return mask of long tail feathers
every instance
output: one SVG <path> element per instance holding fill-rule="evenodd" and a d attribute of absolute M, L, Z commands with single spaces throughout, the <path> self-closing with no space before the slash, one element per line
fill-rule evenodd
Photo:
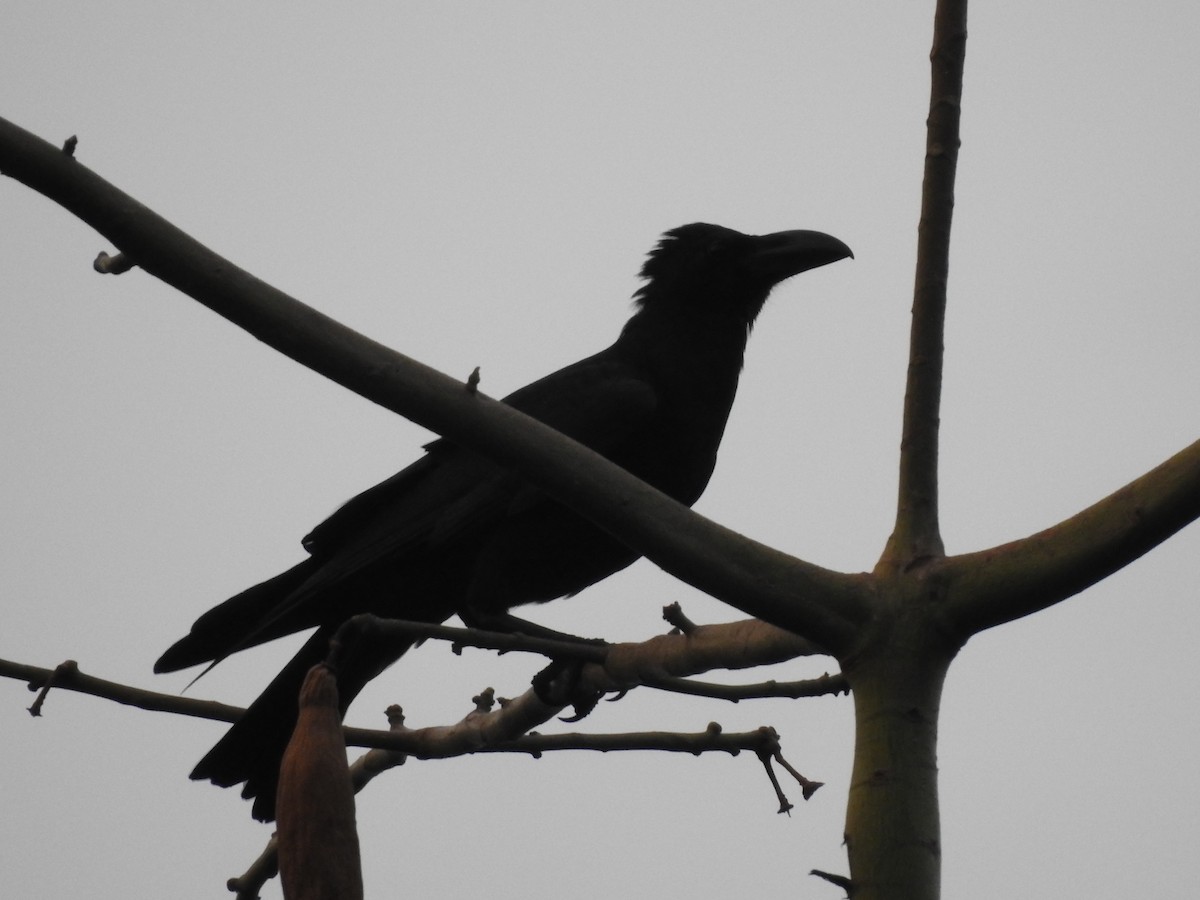
<path fill-rule="evenodd" d="M 195 780 L 209 780 L 220 786 L 229 787 L 244 781 L 242 797 L 254 799 L 252 814 L 261 821 L 273 821 L 280 762 L 297 720 L 299 692 L 309 668 L 327 658 L 330 642 L 337 628 L 326 626 L 318 629 L 233 726 L 196 766 L 190 777 Z M 411 641 L 380 642 L 369 639 L 341 658 L 337 672 L 340 705 L 342 713 L 367 683 L 402 655 L 411 645 Z"/>
<path fill-rule="evenodd" d="M 206 671 L 232 653 L 316 625 L 320 627 L 239 719 L 195 767 L 190 778 L 229 787 L 245 781 L 241 796 L 254 799 L 252 814 L 261 821 L 273 821 L 280 762 L 297 720 L 299 692 L 309 668 L 326 659 L 336 626 L 320 623 L 317 606 L 306 603 L 289 610 L 288 600 L 320 566 L 318 559 L 310 559 L 233 597 L 204 614 L 193 624 L 190 633 L 170 647 L 155 664 L 155 672 L 170 672 L 210 661 Z M 406 639 L 382 642 L 365 635 L 338 657 L 338 688 L 343 712 L 365 685 L 412 646 Z M 447 611 L 436 620 L 442 620 L 451 613 Z"/>
<path fill-rule="evenodd" d="M 222 787 L 229 787 L 244 781 L 243 798 L 254 798 L 252 813 L 257 820 L 273 821 L 279 765 L 297 718 L 299 691 L 308 670 L 325 658 L 333 629 L 321 628 L 311 636 L 296 655 L 278 674 L 241 717 L 196 765 L 190 777 L 195 780 L 209 780 Z"/>
<path fill-rule="evenodd" d="M 300 587 L 318 567 L 318 561 L 310 558 L 286 571 L 238 594 L 210 610 L 196 620 L 188 634 L 173 645 L 159 658 L 154 667 L 156 673 L 172 672 L 207 662 L 218 662 L 233 652 L 319 624 L 315 621 L 294 621 L 289 618 L 279 619 L 266 628 L 261 627 L 288 596 Z"/>

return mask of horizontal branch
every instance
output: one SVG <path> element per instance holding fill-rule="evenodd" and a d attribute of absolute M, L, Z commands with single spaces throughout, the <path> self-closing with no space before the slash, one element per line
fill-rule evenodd
<path fill-rule="evenodd" d="M 838 573 L 794 558 L 709 521 L 637 479 L 604 458 L 542 424 L 344 326 L 234 266 L 86 168 L 68 154 L 0 118 L 0 170 L 66 208 L 108 238 L 128 259 L 294 360 L 370 400 L 518 472 L 536 486 L 586 516 L 674 576 L 748 614 L 811 637 L 835 653 L 850 644 L 856 623 L 867 619 L 869 605 L 864 577 Z"/>
<path fill-rule="evenodd" d="M 1200 517 L 1200 440 L 1155 468 L 1067 520 L 1026 538 L 986 550 L 948 558 L 941 568 L 949 596 L 943 608 L 951 626 L 964 638 L 987 628 L 1025 616 L 1065 599 L 1118 571 Z"/>
<path fill-rule="evenodd" d="M 235 722 L 244 711 L 241 707 L 141 689 L 83 674 L 73 660 L 68 660 L 54 669 L 33 666 L 0 659 L 0 677 L 26 681 L 31 691 L 43 691 L 29 712 L 38 716 L 47 686 L 87 694 L 149 711 L 158 711 L 226 722 Z"/>
<path fill-rule="evenodd" d="M 446 641 L 458 645 L 507 652 L 530 652 L 553 658 L 564 658 L 595 663 L 605 667 L 614 681 L 621 681 L 623 671 L 629 674 L 629 687 L 641 683 L 640 678 L 653 667 L 653 674 L 686 675 L 721 669 L 741 669 L 783 662 L 803 656 L 826 655 L 824 651 L 810 640 L 757 619 L 690 627 L 687 633 L 674 632 L 638 642 L 607 643 L 539 637 L 512 632 L 500 632 L 400 619 L 387 619 L 368 614 L 361 614 L 348 620 L 341 628 L 360 631 L 371 641 L 385 641 L 409 638 Z"/>
<path fill-rule="evenodd" d="M 501 652 L 530 652 L 556 659 L 568 659 L 589 663 L 580 674 L 580 688 L 594 694 L 626 691 L 639 686 L 733 702 L 751 699 L 781 698 L 798 699 L 850 692 L 847 681 L 840 674 L 789 682 L 767 681 L 754 684 L 732 685 L 701 682 L 683 677 L 719 669 L 744 669 L 784 662 L 803 656 L 817 655 L 822 652 L 806 639 L 756 619 L 691 627 L 687 633 L 669 633 L 642 641 L 607 644 L 561 640 L 404 620 L 382 619 L 365 614 L 350 619 L 342 626 L 370 632 L 370 640 L 432 639 Z"/>
<path fill-rule="evenodd" d="M 528 722 L 541 715 L 546 722 L 561 712 L 562 708 L 545 705 L 531 689 L 519 698 L 505 702 L 500 709 L 487 712 L 475 712 L 456 725 L 390 731 L 353 728 L 344 729 L 348 746 L 371 748 L 398 756 L 422 759 L 444 759 L 479 753 L 520 753 L 537 757 L 550 751 L 587 750 L 602 752 L 635 751 L 684 752 L 696 755 L 709 752 L 723 752 L 736 755 L 743 750 L 757 751 L 778 745 L 778 738 L 773 729 L 763 727 L 752 732 L 727 734 L 713 722 L 704 732 L 686 733 L 652 731 L 629 733 L 587 733 L 531 734 Z M 386 766 L 378 761 L 364 766 L 373 775 Z"/>
<path fill-rule="evenodd" d="M 731 701 L 761 697 L 808 697 L 846 692 L 845 681 L 839 674 L 798 682 L 766 682 L 755 685 L 707 685 L 678 677 L 722 669 L 741 669 L 782 662 L 816 652 L 811 642 L 756 619 L 693 627 L 687 635 L 676 633 L 655 636 L 645 641 L 598 645 L 395 620 L 376 620 L 370 624 L 375 635 L 382 636 L 390 632 L 503 651 L 522 651 L 587 661 L 579 677 L 580 689 L 598 694 L 648 686 Z M 245 710 L 236 706 L 142 689 L 86 675 L 71 659 L 52 669 L 0 659 L 0 677 L 26 681 L 31 691 L 42 691 L 30 711 L 37 716 L 49 688 L 88 694 L 138 708 L 234 723 Z M 502 732 L 486 739 L 485 744 L 509 740 L 553 718 L 563 708 L 525 701 L 527 705 L 507 710 Z M 377 730 L 346 728 L 347 744 L 371 747 Z M 421 756 L 417 745 L 400 746 L 388 745 Z M 495 717 L 493 727 L 499 727 L 502 718 Z"/>
<path fill-rule="evenodd" d="M 699 681 L 687 678 L 646 679 L 642 686 L 649 688 L 737 703 L 744 700 L 761 699 L 801 699 L 850 693 L 849 681 L 843 675 L 826 673 L 815 678 L 792 681 L 769 680 L 757 683 L 732 685 Z"/>
<path fill-rule="evenodd" d="M 405 763 L 408 756 L 445 759 L 473 753 L 516 752 L 538 757 L 547 752 L 560 750 L 685 752 L 694 755 L 719 751 L 735 756 L 744 750 L 754 752 L 765 766 L 783 812 L 792 808 L 769 764 L 773 758 L 797 779 L 806 801 L 822 783 L 809 781 L 782 758 L 778 732 L 765 726 L 749 732 L 725 733 L 715 722 L 699 733 L 646 732 L 625 734 L 588 734 L 572 733 L 553 735 L 527 734 L 530 729 L 560 713 L 562 708 L 546 705 L 532 690 L 493 709 L 491 690 L 475 698 L 477 708 L 455 725 L 407 730 L 402 712 L 395 706 L 388 710 L 391 731 L 344 728 L 347 745 L 374 747 L 349 766 L 355 792 L 361 791 L 377 774 Z M 277 841 L 274 836 L 244 874 L 229 880 L 228 887 L 240 897 L 257 898 L 259 889 L 276 874 Z"/>

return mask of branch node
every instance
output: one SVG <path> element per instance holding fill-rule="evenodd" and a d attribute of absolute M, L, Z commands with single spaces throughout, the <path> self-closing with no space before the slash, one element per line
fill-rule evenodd
<path fill-rule="evenodd" d="M 491 687 L 487 687 L 479 694 L 472 697 L 472 702 L 475 706 L 475 712 L 484 713 L 490 712 L 496 706 L 495 690 Z"/>
<path fill-rule="evenodd" d="M 397 704 L 393 704 L 386 707 L 385 714 L 389 725 L 389 729 L 394 731 L 402 729 L 404 726 L 405 718 L 402 707 Z"/>
<path fill-rule="evenodd" d="M 663 618 L 681 633 L 685 635 L 688 635 L 695 631 L 697 627 L 682 611 L 681 606 L 677 601 L 668 605 L 663 608 Z"/>
<path fill-rule="evenodd" d="M 93 264 L 94 269 L 97 273 L 118 275 L 128 271 L 134 267 L 135 263 L 122 253 L 111 255 L 101 250 Z"/>
<path fill-rule="evenodd" d="M 67 680 L 78 673 L 78 663 L 73 660 L 67 660 L 58 665 L 41 687 L 35 700 L 28 710 L 31 716 L 40 717 L 42 707 L 51 688 L 61 681 Z M 31 683 L 30 690 L 34 689 Z"/>
<path fill-rule="evenodd" d="M 469 394 L 473 395 L 477 393 L 478 388 L 481 378 L 481 371 L 479 366 L 476 366 L 468 378 L 466 384 L 466 389 Z"/>
<path fill-rule="evenodd" d="M 78 137 L 75 135 L 71 135 L 64 143 L 62 147 L 62 153 L 67 156 L 73 158 L 78 142 Z"/>

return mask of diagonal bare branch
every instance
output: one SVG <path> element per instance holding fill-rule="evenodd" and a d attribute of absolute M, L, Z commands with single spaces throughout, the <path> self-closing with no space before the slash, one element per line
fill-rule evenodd
<path fill-rule="evenodd" d="M 834 572 L 792 557 L 715 524 L 645 484 L 597 454 L 519 412 L 351 330 L 236 267 L 48 143 L 0 119 L 0 170 L 63 206 L 112 241 L 133 262 L 286 355 L 372 401 L 494 459 L 583 514 L 681 580 L 752 615 L 809 637 L 834 651 L 850 644 L 856 622 L 867 618 L 866 586 L 862 577 Z"/>
<path fill-rule="evenodd" d="M 1200 517 L 1200 440 L 1155 468 L 1067 520 L 1024 539 L 982 551 L 948 558 L 941 568 L 949 597 L 942 608 L 953 628 L 964 637 L 1038 611 L 1075 594 L 1119 570 Z"/>

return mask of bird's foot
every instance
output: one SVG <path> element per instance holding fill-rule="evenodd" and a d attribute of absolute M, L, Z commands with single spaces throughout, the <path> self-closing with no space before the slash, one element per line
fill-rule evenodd
<path fill-rule="evenodd" d="M 570 717 L 562 717 L 562 721 L 570 723 L 579 721 L 592 712 L 603 696 L 603 692 L 587 687 L 582 682 L 583 661 L 575 660 L 555 660 L 533 677 L 532 686 L 539 699 L 548 705 L 561 707 L 571 705 L 576 713 Z"/>

